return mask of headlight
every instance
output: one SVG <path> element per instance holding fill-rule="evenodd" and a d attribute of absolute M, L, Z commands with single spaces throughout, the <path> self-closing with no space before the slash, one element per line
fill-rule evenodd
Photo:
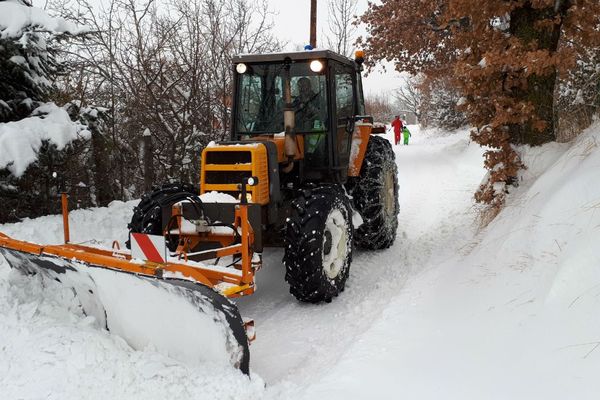
<path fill-rule="evenodd" d="M 321 72 L 323 68 L 323 63 L 318 60 L 313 60 L 310 64 L 310 69 L 314 72 Z"/>
<path fill-rule="evenodd" d="M 246 64 L 242 63 L 240 63 L 236 65 L 236 70 L 239 74 L 243 74 L 247 71 L 247 67 Z"/>

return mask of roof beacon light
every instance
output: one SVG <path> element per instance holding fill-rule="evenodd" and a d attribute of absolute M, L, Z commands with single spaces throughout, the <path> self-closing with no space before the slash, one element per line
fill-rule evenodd
<path fill-rule="evenodd" d="M 239 74 L 243 74 L 247 71 L 247 67 L 246 64 L 242 63 L 240 63 L 236 65 L 236 70 Z"/>
<path fill-rule="evenodd" d="M 364 51 L 362 50 L 357 50 L 355 53 L 355 61 L 360 64 L 361 64 L 364 62 L 365 56 Z"/>
<path fill-rule="evenodd" d="M 314 72 L 321 72 L 323 68 L 323 64 L 321 61 L 317 60 L 313 60 L 310 64 L 310 69 Z"/>

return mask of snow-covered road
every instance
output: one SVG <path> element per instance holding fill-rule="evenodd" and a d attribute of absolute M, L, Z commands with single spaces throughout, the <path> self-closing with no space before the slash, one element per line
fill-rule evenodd
<path fill-rule="evenodd" d="M 380 252 L 356 252 L 346 290 L 330 304 L 312 305 L 301 304 L 289 295 L 281 261 L 282 251 L 271 251 L 266 254 L 264 268 L 257 276 L 258 290 L 255 295 L 238 301 L 242 314 L 253 317 L 257 323 L 258 338 L 251 348 L 253 370 L 264 378 L 267 383 L 292 382 L 303 388 L 321 379 L 346 353 L 350 352 L 366 330 L 381 317 L 388 304 L 402 291 L 406 281 L 434 262 L 454 253 L 472 237 L 473 229 L 472 195 L 483 176 L 481 149 L 475 145 L 470 146 L 466 132 L 444 137 L 422 137 L 416 127 L 411 127 L 414 135 L 411 145 L 394 147 L 399 171 L 400 195 L 400 221 L 397 240 L 391 248 Z M 390 332 L 387 342 L 394 341 L 394 333 Z"/>
<path fill-rule="evenodd" d="M 427 247 L 432 257 L 421 259 L 425 268 L 420 270 L 411 261 L 419 262 L 419 254 L 409 261 L 413 266 L 402 289 L 393 297 L 377 319 L 338 360 L 314 382 L 306 385 L 302 398 L 361 399 L 391 396 L 413 399 L 597 399 L 600 389 L 597 373 L 600 369 L 600 319 L 597 311 L 600 306 L 600 249 L 598 242 L 600 231 L 600 153 L 599 149 L 600 130 L 598 124 L 570 144 L 551 144 L 538 148 L 519 149 L 529 169 L 522 174 L 520 187 L 514 190 L 504 209 L 490 225 L 475 235 L 472 216 L 464 215 L 468 198 L 446 193 L 452 188 L 445 186 L 440 198 L 449 215 L 444 222 L 444 211 L 435 211 L 430 230 L 426 228 L 420 238 L 434 239 Z M 462 171 L 466 174 L 453 183 L 461 188 L 470 172 Z M 414 222 L 426 221 L 426 216 L 421 215 Z M 412 198 L 412 206 L 422 199 Z M 434 207 L 439 204 L 433 201 L 426 206 Z M 453 147 L 457 150 L 462 144 L 456 143 Z M 444 181 L 444 174 L 436 173 Z"/>

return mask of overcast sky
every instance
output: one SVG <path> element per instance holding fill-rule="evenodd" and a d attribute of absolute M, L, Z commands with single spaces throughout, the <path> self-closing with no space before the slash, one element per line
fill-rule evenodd
<path fill-rule="evenodd" d="M 284 41 L 288 42 L 288 50 L 294 50 L 299 46 L 304 47 L 309 41 L 310 15 L 310 0 L 268 0 L 271 7 L 277 14 L 274 20 L 275 24 L 274 28 L 276 35 Z M 385 93 L 400 86 L 401 83 L 400 74 L 394 70 L 393 66 L 387 65 L 387 74 L 380 69 L 370 74 L 364 81 L 364 89 L 367 94 Z M 328 30 L 328 4 L 330 0 L 318 0 L 318 9 L 317 18 L 318 22 L 317 39 L 318 48 L 322 43 L 323 36 Z M 362 14 L 367 9 L 367 0 L 358 0 L 358 15 Z M 365 33 L 362 29 L 359 33 Z"/>

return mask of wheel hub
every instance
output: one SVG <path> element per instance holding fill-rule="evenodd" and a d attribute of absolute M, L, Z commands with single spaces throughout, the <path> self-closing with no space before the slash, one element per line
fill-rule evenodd
<path fill-rule="evenodd" d="M 322 263 L 324 272 L 329 279 L 335 279 L 340 273 L 344 266 L 347 257 L 348 249 L 348 231 L 348 223 L 342 212 L 335 208 L 328 216 L 325 226 L 323 245 Z"/>

